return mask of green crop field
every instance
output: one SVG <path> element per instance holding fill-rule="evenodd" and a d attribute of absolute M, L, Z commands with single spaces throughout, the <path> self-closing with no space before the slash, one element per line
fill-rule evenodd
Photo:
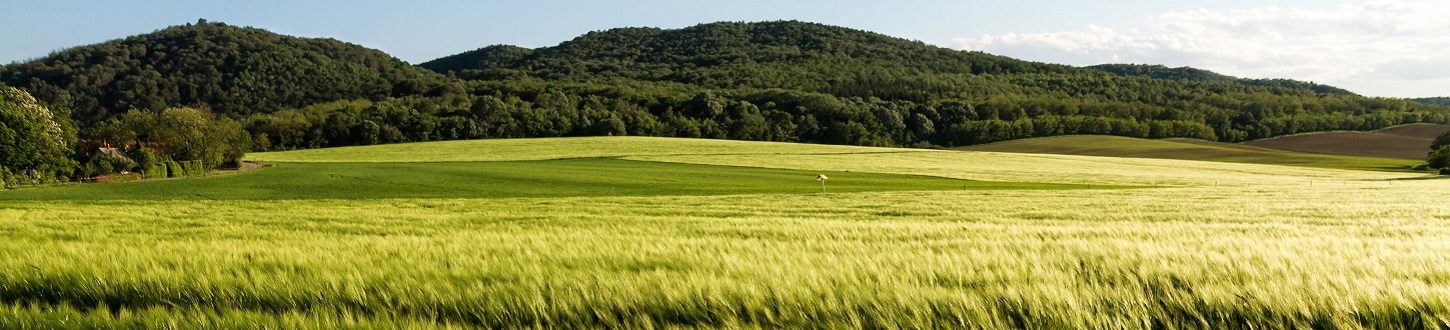
<path fill-rule="evenodd" d="M 1117 157 L 1153 158 L 1299 166 L 1338 169 L 1404 171 L 1420 164 L 1424 160 L 1305 153 L 1246 145 L 1187 139 L 1152 140 L 1112 136 L 1074 135 L 1025 139 L 959 148 L 959 150 L 978 151 L 1011 152 Z"/>
<path fill-rule="evenodd" d="M 266 170 L 214 177 L 25 189 L 0 195 L 0 200 L 271 200 L 320 199 L 559 197 L 592 196 L 670 196 L 738 194 L 820 194 L 821 188 L 814 179 L 819 174 L 828 174 L 828 191 L 841 192 L 928 190 L 1077 189 L 1094 188 L 1089 185 L 1019 182 L 978 181 L 913 175 L 792 170 L 603 159 L 566 159 L 562 160 L 528 161 L 414 163 L 282 163 Z M 1100 186 L 1096 188 L 1120 188 L 1129 186 Z"/>
<path fill-rule="evenodd" d="M 1450 181 L 1420 174 L 1180 160 L 850 147 L 678 139 L 622 137 L 467 141 L 254 154 L 275 166 L 240 174 L 179 180 L 34 188 L 0 193 L 0 328 L 1135 328 L 1442 328 L 1450 326 L 1450 198 Z M 813 178 L 825 172 L 834 193 L 822 198 Z"/>

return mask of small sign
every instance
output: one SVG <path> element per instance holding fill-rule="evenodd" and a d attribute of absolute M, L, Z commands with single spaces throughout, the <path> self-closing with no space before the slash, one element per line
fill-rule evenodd
<path fill-rule="evenodd" d="M 821 181 L 827 180 L 829 178 L 823 174 L 820 174 L 816 179 L 816 180 Z"/>

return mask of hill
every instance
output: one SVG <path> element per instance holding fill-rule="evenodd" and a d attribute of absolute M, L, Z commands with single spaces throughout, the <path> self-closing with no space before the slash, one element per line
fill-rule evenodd
<path fill-rule="evenodd" d="M 1304 134 L 1247 142 L 1248 145 L 1278 149 L 1321 154 L 1363 156 L 1393 158 L 1412 160 L 1424 160 L 1435 137 L 1450 130 L 1450 125 L 1407 125 L 1370 132 L 1331 132 Z"/>
<path fill-rule="evenodd" d="M 1081 134 L 1099 134 L 1150 138 L 1185 137 L 1234 142 L 1313 131 L 1334 130 L 1368 130 L 1415 122 L 1450 123 L 1450 108 L 1390 99 L 1361 97 L 1337 88 L 1287 80 L 1239 79 L 1194 69 L 1176 69 L 1190 80 L 1168 74 L 1151 74 L 1154 67 L 1121 65 L 1086 68 L 1031 62 L 978 52 L 953 50 L 856 29 L 793 21 L 747 23 L 720 22 L 679 29 L 625 28 L 592 32 L 555 46 L 529 49 L 507 46 L 493 46 L 424 63 L 423 67 L 469 79 L 494 89 L 513 89 L 522 84 L 543 85 L 540 89 L 584 90 L 587 94 L 641 100 L 657 118 L 675 114 L 684 128 L 669 135 L 740 138 L 731 135 L 742 129 L 732 123 L 758 120 L 731 116 L 755 112 L 794 124 L 798 131 L 785 137 L 743 137 L 749 139 L 867 145 L 918 145 L 961 146 L 1030 137 Z M 747 104 L 738 110 L 725 109 L 735 104 Z"/>
<path fill-rule="evenodd" d="M 1446 106 L 1450 106 L 1450 97 L 1431 97 L 1429 98 L 1420 98 L 1410 99 L 1416 102 L 1427 104 L 1439 105 Z"/>
<path fill-rule="evenodd" d="M 1245 79 L 1220 74 L 1206 70 L 1188 67 L 1171 68 L 1161 65 L 1129 64 L 1101 64 L 1087 67 L 1123 76 L 1140 76 L 1158 79 L 1175 80 L 1184 80 L 1268 87 L 1279 87 L 1302 90 L 1310 90 L 1318 93 L 1344 95 L 1354 95 L 1350 91 L 1335 87 L 1288 79 Z"/>
<path fill-rule="evenodd" d="M 1013 74 L 1081 71 L 1072 67 L 1029 62 L 977 52 L 962 52 L 865 31 L 813 23 L 778 21 L 753 23 L 720 22 L 670 30 L 653 28 L 621 28 L 588 33 L 555 46 L 526 51 L 512 47 L 489 47 L 419 64 L 426 68 L 440 72 L 455 71 L 466 77 L 475 76 L 470 70 L 510 70 L 549 80 L 581 80 L 616 77 L 650 81 L 670 81 L 712 88 L 779 88 L 830 93 L 834 95 L 924 100 L 941 93 L 957 94 L 964 91 L 921 79 L 923 74 Z"/>
<path fill-rule="evenodd" d="M 72 115 L 86 127 L 130 109 L 156 110 L 174 106 L 206 107 L 219 114 L 238 115 L 264 113 L 342 99 L 381 99 L 386 97 L 423 94 L 441 84 L 444 77 L 408 64 L 380 51 L 332 39 L 314 39 L 285 36 L 254 28 L 202 21 L 196 23 L 170 27 L 150 33 L 57 51 L 43 58 L 9 65 L 0 70 L 0 82 L 27 90 L 47 103 L 75 110 Z"/>
<path fill-rule="evenodd" d="M 1188 139 L 1154 140 L 1109 136 L 1059 136 L 1016 140 L 959 148 L 957 150 L 1056 154 L 1113 157 L 1127 157 L 1208 161 L 1299 166 L 1341 169 L 1376 170 L 1408 170 L 1422 161 L 1384 158 L 1313 154 L 1236 144 Z"/>

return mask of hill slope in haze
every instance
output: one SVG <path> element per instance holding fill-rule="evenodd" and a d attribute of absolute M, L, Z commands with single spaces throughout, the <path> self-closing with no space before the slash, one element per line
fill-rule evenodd
<path fill-rule="evenodd" d="M 171 27 L 146 34 L 58 51 L 40 59 L 5 66 L 0 72 L 0 82 L 25 89 L 49 103 L 74 109 L 74 117 L 83 123 L 93 123 L 133 108 L 151 110 L 174 106 L 204 106 L 218 113 L 241 115 L 261 113 L 342 99 L 378 99 L 391 96 L 423 94 L 441 82 L 444 77 L 408 64 L 380 51 L 331 39 L 314 39 L 285 36 L 254 28 L 239 27 L 202 20 L 197 23 Z"/>
<path fill-rule="evenodd" d="M 1430 97 L 1428 98 L 1421 98 L 1411 99 L 1414 101 L 1426 104 L 1439 105 L 1446 106 L 1450 106 L 1450 97 Z"/>
<path fill-rule="evenodd" d="M 1103 64 L 1088 67 L 1123 76 L 1139 76 L 1170 80 L 1184 80 L 1236 84 L 1249 86 L 1280 87 L 1292 89 L 1311 90 L 1319 93 L 1345 95 L 1354 95 L 1352 92 L 1336 87 L 1288 79 L 1245 79 L 1220 74 L 1206 70 L 1188 67 L 1171 68 L 1161 65 L 1119 64 Z"/>

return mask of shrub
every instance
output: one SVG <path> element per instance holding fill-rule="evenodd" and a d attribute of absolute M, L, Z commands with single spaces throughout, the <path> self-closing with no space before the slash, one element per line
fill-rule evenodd
<path fill-rule="evenodd" d="M 3 188 L 14 188 L 12 181 L 14 176 L 8 169 L 3 166 L 0 166 L 0 186 L 3 186 Z"/>
<path fill-rule="evenodd" d="M 203 161 L 199 160 L 193 160 L 189 161 L 184 161 L 181 163 L 184 172 L 186 176 L 201 176 L 205 175 L 205 165 Z"/>
<path fill-rule="evenodd" d="M 166 164 L 168 175 L 173 178 L 182 177 L 186 175 L 183 169 L 179 162 L 173 161 L 168 161 L 164 164 Z"/>
<path fill-rule="evenodd" d="M 129 154 L 136 164 L 138 170 L 145 172 L 148 171 L 158 164 L 159 160 L 154 150 L 143 146 L 134 148 L 129 153 Z"/>
<path fill-rule="evenodd" d="M 114 163 L 113 163 L 102 158 L 98 160 L 95 164 L 96 168 L 93 175 L 104 175 L 108 174 L 115 173 Z"/>
<path fill-rule="evenodd" d="M 108 173 L 118 173 L 128 171 L 132 171 L 136 169 L 137 165 L 134 161 L 118 156 L 108 154 L 101 157 L 100 162 L 107 162 L 111 164 L 113 171 Z"/>
<path fill-rule="evenodd" d="M 168 174 L 167 168 L 165 164 L 153 164 L 152 166 L 148 167 L 144 170 L 144 178 L 149 179 L 159 179 L 166 178 Z"/>

